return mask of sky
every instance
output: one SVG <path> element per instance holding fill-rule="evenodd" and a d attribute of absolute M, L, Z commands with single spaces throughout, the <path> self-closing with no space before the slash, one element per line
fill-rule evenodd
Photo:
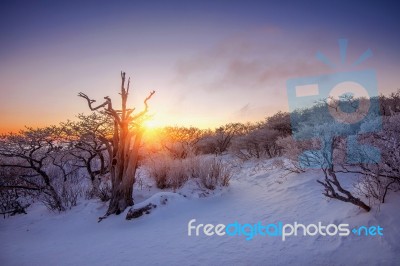
<path fill-rule="evenodd" d="M 104 96 L 110 96 L 116 106 L 119 102 L 120 70 L 124 71 L 132 78 L 129 105 L 140 110 L 143 106 L 143 100 L 151 90 L 157 91 L 150 103 L 150 112 L 154 125 L 196 126 L 202 128 L 211 128 L 230 122 L 260 121 L 280 110 L 289 111 L 286 90 L 286 81 L 291 78 L 315 76 L 343 71 L 360 71 L 373 68 L 377 74 L 379 92 L 387 94 L 400 88 L 400 39 L 398 7 L 395 2 L 373 1 L 139 1 L 0 1 L 0 132 L 16 131 L 26 126 L 39 127 L 74 119 L 78 113 L 90 113 L 85 101 L 76 95 L 81 91 L 100 102 Z M 338 39 L 348 39 L 347 58 L 345 64 L 333 69 L 317 60 L 315 55 L 319 50 L 338 66 L 340 62 Z M 367 49 L 371 49 L 373 56 L 355 68 L 350 65 Z"/>

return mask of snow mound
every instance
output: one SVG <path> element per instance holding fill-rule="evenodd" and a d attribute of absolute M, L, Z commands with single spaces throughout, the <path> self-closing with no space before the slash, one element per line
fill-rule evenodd
<path fill-rule="evenodd" d="M 126 218 L 128 220 L 138 218 L 145 214 L 150 214 L 151 211 L 159 206 L 167 205 L 168 202 L 181 200 L 185 197 L 177 193 L 169 192 L 159 192 L 152 196 L 146 200 L 130 208 L 127 213 Z"/>

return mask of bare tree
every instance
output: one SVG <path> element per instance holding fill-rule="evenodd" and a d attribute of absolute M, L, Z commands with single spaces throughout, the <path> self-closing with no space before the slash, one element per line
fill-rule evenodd
<path fill-rule="evenodd" d="M 360 199 L 356 197 L 348 190 L 344 189 L 339 181 L 335 172 L 333 166 L 328 168 L 322 168 L 325 178 L 323 181 L 319 180 L 316 181 L 324 187 L 324 191 L 323 195 L 329 198 L 336 199 L 344 202 L 348 202 L 358 206 L 368 212 L 371 210 L 371 207 L 366 204 Z"/>
<path fill-rule="evenodd" d="M 228 149 L 231 144 L 233 138 L 237 136 L 244 135 L 242 134 L 248 133 L 248 128 L 245 124 L 239 123 L 230 123 L 216 129 L 215 132 L 215 141 L 217 152 L 218 153 L 220 154 L 224 152 Z"/>
<path fill-rule="evenodd" d="M 324 187 L 323 195 L 329 198 L 336 199 L 345 202 L 351 203 L 369 212 L 371 208 L 360 199 L 354 196 L 352 192 L 344 187 L 336 174 L 341 172 L 341 168 L 337 169 L 334 167 L 341 165 L 343 160 L 345 159 L 345 150 L 341 149 L 343 145 L 343 137 L 335 136 L 348 131 L 349 127 L 339 124 L 322 124 L 317 126 L 306 126 L 302 129 L 308 134 L 312 131 L 311 135 L 314 139 L 306 142 L 304 141 L 294 142 L 287 138 L 283 139 L 278 142 L 285 150 L 285 155 L 286 155 L 293 160 L 297 160 L 298 169 L 314 168 L 318 168 L 322 170 L 324 177 L 322 180 L 317 180 L 318 183 Z"/>
<path fill-rule="evenodd" d="M 99 196 L 100 177 L 108 172 L 109 169 L 106 156 L 107 147 L 102 140 L 112 135 L 112 129 L 113 125 L 112 120 L 108 115 L 100 113 L 93 113 L 89 115 L 78 114 L 78 121 L 69 121 L 60 124 L 63 130 L 70 143 L 68 153 L 73 157 L 75 162 L 74 167 L 85 168 L 89 176 L 92 183 L 92 196 Z"/>
<path fill-rule="evenodd" d="M 365 160 L 356 167 L 350 164 L 342 163 L 338 172 L 362 174 L 361 185 L 357 187 L 366 197 L 374 199 L 381 203 L 385 203 L 386 197 L 390 190 L 399 191 L 400 185 L 400 115 L 396 114 L 382 118 L 383 125 L 383 130 L 363 134 L 359 137 L 360 143 L 369 145 L 359 145 L 353 152 Z M 365 128 L 376 128 L 377 123 L 381 118 L 377 118 L 372 120 L 364 122 L 361 126 L 361 132 L 365 132 Z M 376 150 L 371 150 L 370 146 L 378 148 L 380 156 L 376 158 Z"/>
<path fill-rule="evenodd" d="M 290 116 L 290 114 L 286 112 L 283 112 L 279 111 L 279 112 L 275 114 L 272 116 L 266 118 L 266 121 L 265 126 L 270 129 L 276 130 L 280 133 L 279 135 L 283 137 L 290 135 L 292 132 Z"/>
<path fill-rule="evenodd" d="M 126 105 L 129 93 L 130 79 L 126 83 L 125 72 L 121 72 L 121 93 L 122 105 L 120 111 L 114 108 L 111 100 L 108 96 L 104 97 L 105 101 L 101 104 L 97 106 L 93 106 L 96 100 L 90 99 L 85 93 L 79 93 L 79 96 L 87 100 L 89 108 L 93 111 L 102 110 L 113 119 L 114 128 L 112 138 L 102 138 L 103 143 L 106 145 L 110 160 L 109 169 L 111 175 L 112 189 L 112 194 L 108 209 L 104 217 L 101 217 L 100 220 L 112 214 L 119 214 L 124 211 L 127 207 L 134 204 L 132 196 L 133 188 L 138 162 L 139 149 L 143 134 L 141 127 L 141 122 L 148 109 L 148 100 L 154 95 L 155 91 L 152 91 L 144 101 L 145 108 L 140 113 L 134 114 L 135 109 L 128 109 Z"/>
<path fill-rule="evenodd" d="M 343 141 L 342 137 L 333 136 L 334 132 L 338 132 L 346 127 L 336 126 L 331 126 L 324 124 L 320 128 L 316 128 L 317 134 L 321 136 L 321 140 L 322 150 L 314 152 L 310 151 L 304 153 L 301 159 L 306 165 L 309 161 L 310 166 L 318 166 L 324 173 L 324 180 L 318 180 L 316 181 L 324 187 L 323 195 L 329 198 L 335 199 L 353 204 L 369 212 L 371 208 L 359 198 L 355 196 L 348 190 L 343 187 L 337 176 L 338 171 L 335 169 L 335 165 L 342 165 L 341 160 L 346 157 L 344 152 L 340 147 Z M 314 147 L 317 147 L 316 142 L 314 142 Z"/>
<path fill-rule="evenodd" d="M 379 96 L 380 110 L 382 115 L 385 116 L 392 116 L 396 114 L 396 113 L 400 113 L 400 89 L 397 89 L 397 91 L 393 92 L 389 95 L 388 96 L 382 95 Z"/>
<path fill-rule="evenodd" d="M 264 157 L 271 158 L 280 155 L 281 149 L 277 144 L 277 140 L 280 132 L 274 129 L 266 127 L 254 130 L 246 135 L 240 136 L 233 140 L 230 150 L 237 156 L 242 159 L 259 158 Z"/>
<path fill-rule="evenodd" d="M 12 133 L 0 136 L 0 167 L 5 168 L 9 168 L 20 169 L 18 176 L 15 176 L 16 184 L 4 186 L 1 189 L 21 189 L 31 191 L 39 191 L 43 195 L 42 200 L 49 209 L 61 211 L 65 210 L 62 200 L 56 190 L 52 181 L 52 177 L 50 176 L 48 166 L 51 162 L 55 153 L 57 153 L 63 149 L 62 139 L 56 139 L 59 134 L 59 129 L 55 126 L 36 129 L 28 128 L 19 132 L 19 134 Z"/>
<path fill-rule="evenodd" d="M 196 145 L 203 136 L 205 131 L 194 127 L 180 127 L 174 126 L 176 127 L 165 127 L 160 133 L 160 140 L 162 148 L 166 150 L 174 158 L 178 158 L 183 159 L 187 157 L 196 153 Z"/>

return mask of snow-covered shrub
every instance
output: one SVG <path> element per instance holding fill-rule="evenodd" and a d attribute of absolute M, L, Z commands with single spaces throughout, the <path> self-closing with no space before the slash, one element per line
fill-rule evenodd
<path fill-rule="evenodd" d="M 48 209 L 52 211 L 56 211 L 60 208 L 59 203 L 63 209 L 70 209 L 78 204 L 76 203 L 80 197 L 84 195 L 85 187 L 82 181 L 76 173 L 74 173 L 65 180 L 63 176 L 53 176 L 51 183 L 54 188 L 56 195 L 47 193 L 42 194 L 39 198 L 42 202 Z M 54 199 L 57 198 L 57 200 Z"/>
<path fill-rule="evenodd" d="M 187 165 L 188 160 L 186 159 L 183 160 L 177 159 L 170 161 L 169 169 L 168 169 L 167 173 L 168 187 L 175 189 L 182 187 L 185 184 L 189 177 L 188 174 L 188 163 Z"/>
<path fill-rule="evenodd" d="M 162 156 L 159 155 L 146 161 L 146 166 L 151 177 L 154 178 L 157 187 L 161 189 L 170 188 L 176 189 L 182 187 L 187 182 L 189 178 L 194 178 L 199 180 L 201 185 L 208 189 L 212 190 L 219 186 L 228 186 L 232 173 L 230 167 L 219 159 L 205 156 L 193 156 L 189 158 L 181 159 L 173 159 L 166 155 Z"/>
<path fill-rule="evenodd" d="M 278 145 L 277 140 L 287 136 L 292 132 L 289 113 L 279 112 L 268 118 L 263 122 L 252 124 L 248 124 L 242 132 L 232 139 L 232 143 L 229 149 L 232 153 L 241 159 L 246 160 L 252 158 L 273 158 L 281 155 L 282 147 Z"/>
<path fill-rule="evenodd" d="M 0 190 L 0 212 L 4 217 L 8 216 L 12 216 L 18 214 L 26 214 L 26 208 L 30 205 L 30 201 L 29 201 L 25 191 L 20 191 L 16 189 L 3 189 L 5 190 Z"/>
<path fill-rule="evenodd" d="M 196 145 L 196 150 L 197 150 L 199 154 L 217 154 L 218 152 L 217 141 L 214 135 L 212 133 L 201 138 L 197 144 Z"/>
<path fill-rule="evenodd" d="M 111 186 L 111 182 L 109 180 L 105 180 L 105 181 L 100 183 L 99 188 L 99 193 L 98 195 L 101 201 L 106 202 L 111 199 L 111 195 L 112 191 Z"/>
<path fill-rule="evenodd" d="M 360 193 L 369 198 L 371 198 L 383 204 L 389 191 L 400 191 L 400 114 L 397 113 L 392 116 L 386 117 L 382 117 L 383 123 L 383 130 L 373 133 L 366 134 L 360 137 L 360 141 L 364 144 L 367 144 L 378 149 L 380 154 L 379 159 L 374 163 L 370 163 L 360 164 L 360 168 L 357 172 L 363 175 L 360 186 L 358 188 Z M 373 120 L 365 121 L 361 126 L 361 132 L 368 132 L 375 128 L 379 125 L 378 118 Z M 360 145 L 358 151 L 362 157 L 372 157 L 368 148 L 370 146 Z M 372 153 L 373 155 L 377 153 Z"/>
<path fill-rule="evenodd" d="M 34 129 L 28 128 L 16 134 L 12 133 L 0 136 L 0 166 L 10 169 L 13 168 L 26 170 L 24 172 L 14 176 L 14 180 L 19 184 L 18 189 L 37 191 L 41 198 L 50 209 L 54 209 L 58 211 L 63 211 L 66 209 L 62 201 L 61 190 L 56 188 L 55 180 L 60 178 L 57 176 L 53 176 L 52 170 L 58 165 L 63 165 L 64 161 L 60 164 L 58 159 L 55 165 L 55 159 L 59 153 L 63 153 L 67 145 L 63 141 L 60 128 L 53 126 Z M 63 173 L 62 181 L 68 175 Z"/>
<path fill-rule="evenodd" d="M 158 155 L 149 159 L 146 163 L 150 176 L 154 178 L 157 187 L 161 189 L 170 188 L 176 189 L 182 186 L 188 179 L 186 159 L 173 159 L 167 155 Z"/>
<path fill-rule="evenodd" d="M 168 184 L 168 173 L 171 163 L 172 159 L 168 156 L 164 155 L 159 155 L 151 158 L 145 162 L 145 164 L 150 175 L 155 180 L 157 188 L 163 189 L 169 187 Z"/>
<path fill-rule="evenodd" d="M 343 186 L 338 175 L 338 167 L 340 171 L 346 163 L 346 144 L 340 135 L 349 136 L 355 133 L 353 128 L 346 124 L 330 123 L 321 123 L 314 125 L 301 125 L 296 133 L 299 138 L 305 140 L 301 141 L 296 141 L 291 137 L 287 137 L 277 142 L 284 148 L 285 154 L 288 158 L 295 162 L 299 169 L 314 168 L 321 169 L 324 176 L 321 180 L 316 181 L 323 186 L 324 190 L 323 195 L 329 198 L 351 203 L 368 211 L 372 209 L 360 199 L 356 197 L 351 191 Z M 342 166 L 340 169 L 338 166 Z"/>
<path fill-rule="evenodd" d="M 12 216 L 18 214 L 26 213 L 26 209 L 32 202 L 32 198 L 37 192 L 33 190 L 22 189 L 26 184 L 18 183 L 14 176 L 25 173 L 25 169 L 11 168 L 0 168 L 0 212 L 4 217 L 8 216 Z"/>
<path fill-rule="evenodd" d="M 274 157 L 279 156 L 281 152 L 281 148 L 277 144 L 277 140 L 279 135 L 280 135 L 279 131 L 265 127 L 254 130 L 248 134 L 237 137 L 233 140 L 229 150 L 235 155 L 241 159 L 246 160 L 252 158 L 270 158 Z"/>
<path fill-rule="evenodd" d="M 107 174 L 105 175 L 96 177 L 93 181 L 91 179 L 89 184 L 87 181 L 89 181 L 90 180 L 85 179 L 81 180 L 87 182 L 86 186 L 83 187 L 85 199 L 93 199 L 97 198 L 104 202 L 107 202 L 111 197 L 111 183 L 110 176 L 111 175 Z"/>
<path fill-rule="evenodd" d="M 392 92 L 389 96 L 380 95 L 379 98 L 381 115 L 386 116 L 392 116 L 396 114 L 400 113 L 400 90 L 399 88 L 396 92 Z"/>
<path fill-rule="evenodd" d="M 286 159 L 288 158 L 281 157 L 273 160 L 272 165 L 272 169 L 280 169 L 284 170 L 281 176 L 284 177 L 291 173 L 297 173 L 297 174 L 305 172 L 305 168 L 301 167 L 301 166 L 297 161 Z"/>
<path fill-rule="evenodd" d="M 72 207 L 77 205 L 77 201 L 79 196 L 81 196 L 82 192 L 82 191 L 79 185 L 78 184 L 74 184 L 71 182 L 64 182 L 62 187 L 61 194 L 60 196 L 64 206 L 67 208 L 71 209 Z"/>
<path fill-rule="evenodd" d="M 283 150 L 283 152 L 284 156 L 288 159 L 286 164 L 282 165 L 284 169 L 290 172 L 298 173 L 305 172 L 306 168 L 305 169 L 304 165 L 299 162 L 299 157 L 301 153 L 305 150 L 310 148 L 312 143 L 308 142 L 303 142 L 297 141 L 291 136 L 286 136 L 288 137 L 278 138 L 277 143 Z"/>
<path fill-rule="evenodd" d="M 266 128 L 274 130 L 279 132 L 279 136 L 282 137 L 288 136 L 292 133 L 290 115 L 289 113 L 279 111 L 279 112 L 266 119 L 265 126 Z"/>
<path fill-rule="evenodd" d="M 29 190 L 29 184 L 21 182 L 16 176 L 28 174 L 27 169 L 20 168 L 16 168 L 0 167 L 0 212 L 4 217 L 13 215 L 17 214 L 26 213 L 26 209 L 32 202 L 34 196 L 39 192 L 35 189 Z"/>
<path fill-rule="evenodd" d="M 399 191 L 400 189 L 399 183 L 392 179 L 386 178 L 378 175 L 364 174 L 355 185 L 356 192 L 360 197 L 364 197 L 368 199 L 370 205 L 379 205 L 384 202 L 387 195 L 390 190 Z"/>
<path fill-rule="evenodd" d="M 189 167 L 190 173 L 193 178 L 198 178 L 203 186 L 208 189 L 213 190 L 218 186 L 228 186 L 232 175 L 232 169 L 226 164 L 222 162 L 222 160 L 214 157 L 210 158 L 211 157 L 195 157 L 190 161 Z"/>

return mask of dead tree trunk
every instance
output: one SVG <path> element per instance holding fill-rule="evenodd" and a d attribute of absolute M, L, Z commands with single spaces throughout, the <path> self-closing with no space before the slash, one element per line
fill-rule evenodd
<path fill-rule="evenodd" d="M 132 196 L 133 186 L 135 182 L 135 176 L 138 163 L 138 154 L 143 132 L 140 126 L 140 121 L 147 112 L 148 108 L 148 100 L 152 97 L 155 92 L 153 90 L 150 94 L 144 101 L 145 109 L 141 112 L 134 115 L 133 113 L 135 109 L 128 109 L 126 106 L 129 92 L 130 78 L 125 85 L 125 73 L 121 71 L 121 91 L 122 107 L 120 111 L 113 108 L 110 97 L 104 97 L 105 102 L 96 107 L 91 106 L 96 101 L 91 99 L 83 93 L 79 93 L 79 96 L 87 100 L 89 107 L 92 111 L 103 109 L 107 115 L 111 116 L 114 122 L 114 129 L 112 138 L 101 138 L 108 150 L 110 160 L 109 167 L 112 185 L 112 193 L 111 198 L 107 212 L 101 219 L 113 214 L 119 214 L 124 211 L 127 207 L 134 204 Z"/>

